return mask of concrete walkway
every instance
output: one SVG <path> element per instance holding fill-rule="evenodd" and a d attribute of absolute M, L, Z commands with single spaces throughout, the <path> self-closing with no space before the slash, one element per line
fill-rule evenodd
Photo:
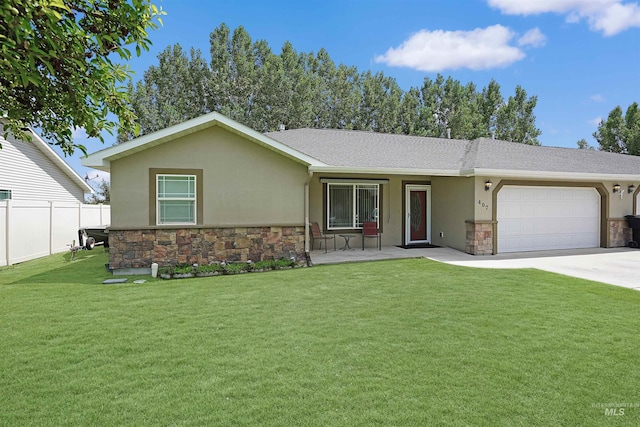
<path fill-rule="evenodd" d="M 480 268 L 532 268 L 609 284 L 640 290 L 640 250 L 627 248 L 602 248 L 514 253 L 491 256 L 474 256 L 449 248 L 405 249 L 394 247 L 384 247 L 379 252 L 376 248 L 331 251 L 325 254 L 323 250 L 316 250 L 311 253 L 312 260 L 315 265 L 407 258 L 426 258 L 455 265 Z"/>

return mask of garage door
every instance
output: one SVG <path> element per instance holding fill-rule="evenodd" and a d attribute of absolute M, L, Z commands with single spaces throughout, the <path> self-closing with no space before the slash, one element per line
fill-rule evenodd
<path fill-rule="evenodd" d="M 600 243 L 600 196 L 594 188 L 511 186 L 505 186 L 499 190 L 497 201 L 498 253 L 509 252 L 598 247 Z"/>

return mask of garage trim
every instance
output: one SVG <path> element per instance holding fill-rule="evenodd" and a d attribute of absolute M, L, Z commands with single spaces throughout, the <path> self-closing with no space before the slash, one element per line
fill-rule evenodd
<path fill-rule="evenodd" d="M 634 215 L 638 215 L 638 208 L 637 203 L 638 199 L 638 195 L 640 192 L 640 186 L 638 187 L 637 187 L 633 194 L 633 208 L 632 214 Z"/>
<path fill-rule="evenodd" d="M 492 195 L 492 220 L 494 221 L 493 230 L 493 253 L 498 254 L 498 248 L 497 200 L 499 191 L 505 186 L 535 186 L 558 187 L 572 187 L 593 188 L 600 194 L 600 247 L 606 247 L 609 240 L 608 214 L 609 210 L 609 195 L 604 185 L 599 182 L 577 182 L 555 181 L 538 181 L 516 180 L 502 180 L 496 185 Z"/>

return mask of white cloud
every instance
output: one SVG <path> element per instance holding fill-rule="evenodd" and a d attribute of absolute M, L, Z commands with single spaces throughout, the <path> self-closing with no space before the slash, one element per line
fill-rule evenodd
<path fill-rule="evenodd" d="M 596 126 L 600 124 L 600 123 L 603 119 L 603 118 L 599 116 L 595 118 L 588 121 L 587 123 L 591 124 Z"/>
<path fill-rule="evenodd" d="M 88 136 L 85 129 L 80 127 L 75 127 L 71 129 L 72 133 L 72 138 L 73 140 L 82 139 L 86 139 L 89 137 Z"/>
<path fill-rule="evenodd" d="M 640 6 L 636 3 L 631 3 L 629 4 L 615 4 L 605 10 L 603 14 L 595 19 L 589 18 L 589 21 L 592 28 L 602 31 L 605 36 L 611 36 L 632 27 L 640 27 Z"/>
<path fill-rule="evenodd" d="M 589 97 L 590 100 L 596 102 L 604 102 L 605 98 L 600 94 L 595 94 Z"/>
<path fill-rule="evenodd" d="M 527 31 L 518 41 L 519 46 L 525 46 L 540 47 L 544 46 L 546 42 L 546 37 L 537 27 Z"/>
<path fill-rule="evenodd" d="M 508 44 L 515 35 L 509 28 L 497 24 L 483 29 L 479 28 L 469 31 L 421 30 L 411 36 L 396 48 L 390 48 L 385 54 L 374 57 L 376 62 L 384 63 L 390 66 L 407 67 L 422 71 L 432 72 L 450 69 L 468 68 L 474 70 L 488 69 L 507 66 L 525 57 L 524 52 L 518 48 Z"/>
<path fill-rule="evenodd" d="M 592 31 L 600 31 L 606 36 L 612 36 L 632 27 L 640 27 L 640 5 L 636 2 L 625 2 L 621 0 L 539 0 L 533 1 L 511 0 L 486 0 L 491 7 L 498 9 L 504 14 L 517 15 L 532 15 L 544 13 L 566 14 L 566 22 L 573 23 L 586 19 Z"/>

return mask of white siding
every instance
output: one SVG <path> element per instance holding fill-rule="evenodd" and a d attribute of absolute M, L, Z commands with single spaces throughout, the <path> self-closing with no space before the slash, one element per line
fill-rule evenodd
<path fill-rule="evenodd" d="M 84 202 L 84 191 L 62 170 L 35 145 L 37 143 L 17 141 L 10 136 L 8 141 L 0 136 L 0 143 L 2 147 L 0 151 L 0 189 L 12 190 L 12 200 L 21 201 L 41 201 Z"/>

